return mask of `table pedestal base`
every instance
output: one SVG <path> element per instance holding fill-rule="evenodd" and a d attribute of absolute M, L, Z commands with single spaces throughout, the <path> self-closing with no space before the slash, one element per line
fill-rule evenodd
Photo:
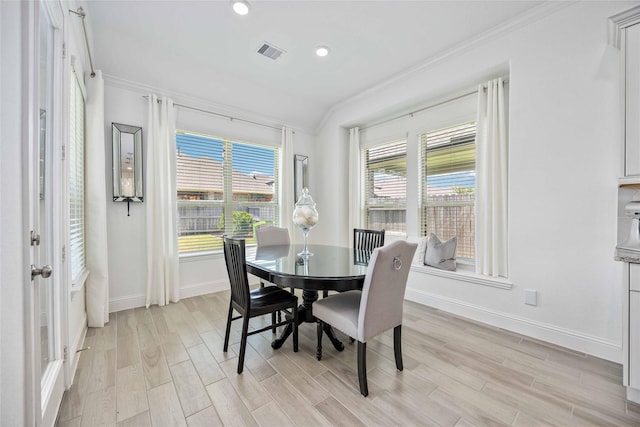
<path fill-rule="evenodd" d="M 318 292 L 311 290 L 303 290 L 303 304 L 298 307 L 298 323 L 316 323 L 316 319 L 313 315 L 312 310 L 312 305 L 318 298 Z M 344 345 L 336 336 L 331 326 L 325 323 L 323 326 L 323 330 L 337 351 L 341 351 L 344 349 Z M 271 344 L 273 349 L 279 349 L 284 343 L 288 337 L 292 332 L 292 326 L 288 324 L 279 337 L 274 340 Z"/>

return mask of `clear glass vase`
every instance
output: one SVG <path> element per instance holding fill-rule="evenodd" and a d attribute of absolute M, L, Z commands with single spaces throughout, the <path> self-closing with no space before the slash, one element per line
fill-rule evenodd
<path fill-rule="evenodd" d="M 309 256 L 313 255 L 308 249 L 307 240 L 309 231 L 318 223 L 318 213 L 315 207 L 316 205 L 309 193 L 308 188 L 304 187 L 302 193 L 299 199 L 296 203 L 293 213 L 293 223 L 302 231 L 304 238 L 304 247 L 302 252 L 298 253 L 299 256 Z"/>

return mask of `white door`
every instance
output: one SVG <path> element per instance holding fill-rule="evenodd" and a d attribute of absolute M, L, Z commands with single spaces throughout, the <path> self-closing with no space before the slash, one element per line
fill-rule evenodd
<path fill-rule="evenodd" d="M 64 300 L 61 296 L 62 263 L 60 221 L 62 205 L 61 177 L 62 93 L 62 10 L 59 2 L 26 2 L 33 38 L 30 43 L 28 115 L 29 119 L 29 148 L 27 157 L 29 180 L 29 245 L 31 280 L 28 291 L 30 304 L 30 342 L 31 350 L 30 383 L 33 403 L 32 410 L 35 425 L 50 426 L 54 424 L 64 389 L 63 374 L 64 357 L 62 347 L 62 332 L 61 321 Z"/>

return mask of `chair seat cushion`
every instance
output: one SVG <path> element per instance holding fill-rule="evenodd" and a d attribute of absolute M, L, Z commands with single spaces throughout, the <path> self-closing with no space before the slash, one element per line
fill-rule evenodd
<path fill-rule="evenodd" d="M 357 331 L 358 319 L 361 295 L 361 291 L 357 290 L 351 290 L 324 298 L 313 303 L 313 313 L 315 317 L 331 325 L 335 328 L 354 338 L 358 337 Z"/>

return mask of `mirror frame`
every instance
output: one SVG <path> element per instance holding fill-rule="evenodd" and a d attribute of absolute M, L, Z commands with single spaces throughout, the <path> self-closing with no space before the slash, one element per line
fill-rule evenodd
<path fill-rule="evenodd" d="M 143 179 L 142 146 L 142 129 L 141 127 L 112 123 L 113 177 L 113 202 L 143 202 Z M 132 185 L 133 193 L 125 195 L 122 186 L 122 152 L 123 134 L 128 134 L 132 135 L 133 141 L 133 181 Z"/>
<path fill-rule="evenodd" d="M 304 187 L 308 187 L 308 156 L 298 154 L 294 154 L 294 194 L 295 202 L 297 202 L 301 194 Z"/>

